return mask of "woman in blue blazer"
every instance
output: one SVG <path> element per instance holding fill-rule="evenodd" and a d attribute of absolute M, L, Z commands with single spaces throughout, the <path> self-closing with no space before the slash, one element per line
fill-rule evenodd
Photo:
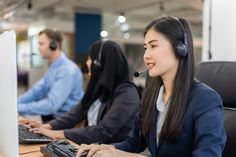
<path fill-rule="evenodd" d="M 148 146 L 150 152 L 153 157 L 221 157 L 222 152 L 226 141 L 226 137 L 223 122 L 223 107 L 221 97 L 211 88 L 204 84 L 194 80 L 194 63 L 193 42 L 191 33 L 188 24 L 184 19 L 175 17 L 168 16 L 155 19 L 146 27 L 144 34 L 144 46 L 145 52 L 143 57 L 151 78 L 148 83 L 148 88 L 144 91 L 142 99 L 143 105 L 140 112 L 137 116 L 135 125 L 133 130 L 125 141 L 111 145 L 82 145 L 77 155 L 78 156 L 86 149 L 90 149 L 88 156 L 102 157 L 119 157 L 144 156 L 140 154 L 134 154 L 141 152 Z"/>

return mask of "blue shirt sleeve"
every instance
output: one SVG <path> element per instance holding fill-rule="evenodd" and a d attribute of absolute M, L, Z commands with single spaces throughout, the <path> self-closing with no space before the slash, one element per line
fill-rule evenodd
<path fill-rule="evenodd" d="M 20 104 L 30 102 L 37 101 L 41 99 L 43 97 L 45 97 L 47 92 L 45 84 L 45 77 L 44 77 L 38 81 L 32 88 L 32 89 L 27 91 L 25 94 L 21 95 L 18 99 L 18 104 Z"/>
<path fill-rule="evenodd" d="M 43 80 L 38 83 L 32 90 L 33 91 L 29 91 L 26 95 L 19 99 L 18 104 L 18 112 L 21 114 L 35 114 L 46 115 L 55 113 L 61 106 L 66 99 L 70 93 L 70 92 L 73 87 L 73 81 L 74 83 L 73 75 L 69 75 L 65 72 L 60 75 L 59 76 L 55 81 L 51 87 L 51 88 L 47 94 L 47 97 L 38 101 L 37 101 L 39 97 L 42 97 L 42 93 L 44 93 L 44 88 L 45 90 L 43 83 L 45 83 Z M 31 102 L 25 103 L 23 102 L 29 101 L 31 100 Z M 39 95 L 38 97 L 35 95 Z"/>

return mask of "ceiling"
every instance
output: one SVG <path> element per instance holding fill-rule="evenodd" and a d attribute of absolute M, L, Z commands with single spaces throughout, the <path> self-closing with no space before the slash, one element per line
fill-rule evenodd
<path fill-rule="evenodd" d="M 130 40 L 131 39 L 139 38 L 146 24 L 150 22 L 150 20 L 158 16 L 165 15 L 173 15 L 179 17 L 183 17 L 187 19 L 190 24 L 195 38 L 201 38 L 202 30 L 202 0 L 0 0 L 0 29 L 7 29 L 7 27 L 12 27 L 15 29 L 26 28 L 28 24 L 41 20 L 56 21 L 62 21 L 69 24 L 73 25 L 74 15 L 75 12 L 97 13 L 101 13 L 103 16 L 103 30 L 107 31 L 109 37 L 118 38 L 122 38 L 125 33 L 129 33 Z M 127 18 L 125 24 L 120 24 L 116 22 L 117 18 L 121 14 Z M 126 30 L 121 31 L 121 27 L 126 28 Z"/>

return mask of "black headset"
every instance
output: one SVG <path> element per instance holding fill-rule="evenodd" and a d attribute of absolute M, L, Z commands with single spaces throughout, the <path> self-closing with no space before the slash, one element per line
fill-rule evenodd
<path fill-rule="evenodd" d="M 49 47 L 51 51 L 55 51 L 57 48 L 57 42 L 54 40 L 52 40 L 49 45 Z"/>
<path fill-rule="evenodd" d="M 56 30 L 52 30 L 53 34 L 52 32 L 52 36 L 51 40 L 52 40 L 49 45 L 49 49 L 52 51 L 55 51 L 56 50 L 58 46 L 57 45 L 56 37 L 57 35 L 56 36 L 57 31 Z"/>
<path fill-rule="evenodd" d="M 179 19 L 179 18 L 172 16 L 172 18 L 174 18 L 179 24 L 180 25 L 183 32 L 184 37 L 184 41 L 177 41 L 174 45 L 174 47 L 177 53 L 180 57 L 184 57 L 187 56 L 188 52 L 188 45 L 187 38 L 187 34 L 184 27 L 182 23 Z"/>
<path fill-rule="evenodd" d="M 102 53 L 104 45 L 108 40 L 101 40 L 101 44 L 98 55 L 98 58 L 94 60 L 93 65 L 94 63 L 94 68 L 99 69 L 102 67 L 101 60 Z"/>

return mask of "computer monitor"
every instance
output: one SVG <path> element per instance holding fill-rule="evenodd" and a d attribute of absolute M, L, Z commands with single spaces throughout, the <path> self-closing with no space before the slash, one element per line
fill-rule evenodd
<path fill-rule="evenodd" d="M 18 157 L 18 135 L 17 114 L 17 82 L 16 59 L 16 36 L 14 31 L 8 31 L 1 34 L 0 35 L 0 156 L 7 157 Z"/>

